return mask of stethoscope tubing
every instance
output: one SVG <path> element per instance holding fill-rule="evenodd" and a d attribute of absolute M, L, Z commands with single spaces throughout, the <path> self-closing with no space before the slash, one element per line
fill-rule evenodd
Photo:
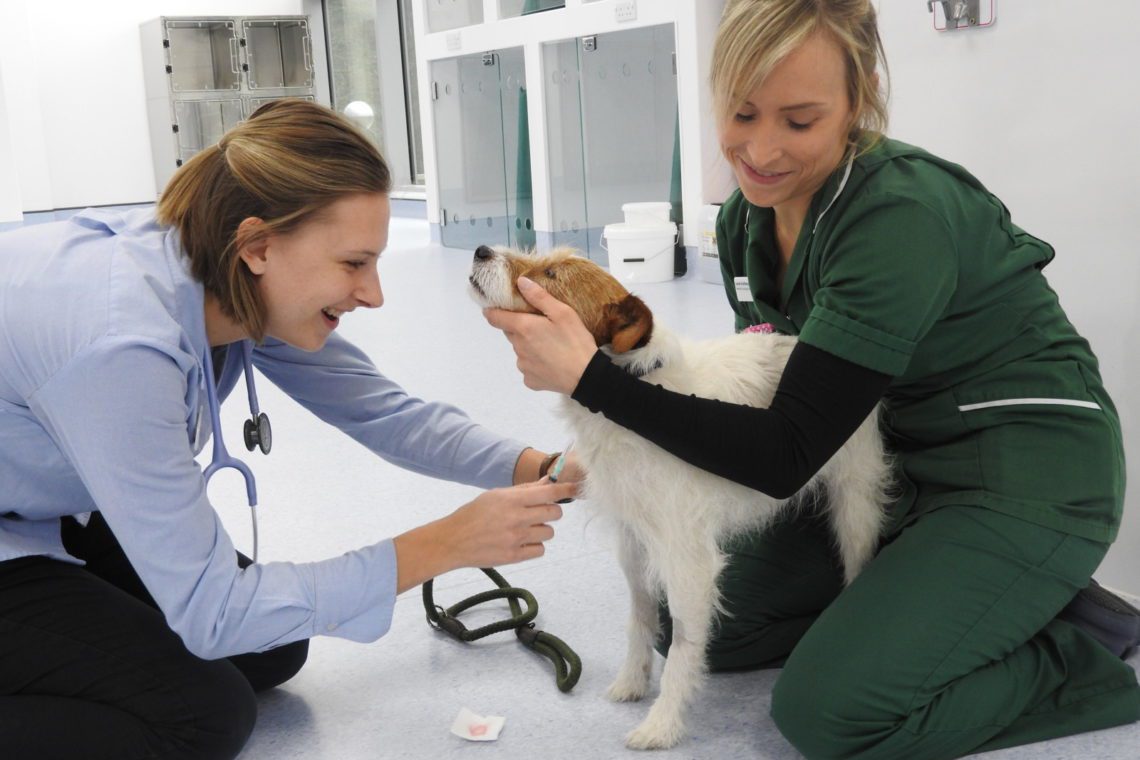
<path fill-rule="evenodd" d="M 260 413 L 253 377 L 252 360 L 252 349 L 250 341 L 246 340 L 242 342 L 242 352 L 243 366 L 246 379 L 247 392 L 252 418 L 255 420 L 259 417 Z"/>
<path fill-rule="evenodd" d="M 220 404 L 218 398 L 211 352 L 208 347 L 204 354 L 204 366 L 208 408 L 212 430 L 213 448 L 212 460 L 203 472 L 204 480 L 207 485 L 214 474 L 223 469 L 230 468 L 237 470 L 242 476 L 245 483 L 248 503 L 251 510 L 253 525 L 253 561 L 257 562 L 258 546 L 258 537 L 256 516 L 257 496 L 256 483 L 253 473 L 245 463 L 229 454 L 223 440 L 220 418 Z M 251 356 L 252 348 L 249 341 L 242 341 L 243 363 L 251 411 L 256 420 L 259 414 L 253 377 Z"/>

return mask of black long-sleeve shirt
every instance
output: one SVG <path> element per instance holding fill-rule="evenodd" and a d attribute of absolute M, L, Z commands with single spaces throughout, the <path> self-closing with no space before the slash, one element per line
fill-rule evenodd
<path fill-rule="evenodd" d="M 693 465 L 776 498 L 787 498 L 799 491 L 844 443 L 870 413 L 889 385 L 892 376 L 868 369 L 801 342 L 793 349 L 770 408 L 756 408 L 678 393 L 631 376 L 600 351 L 594 355 L 571 397 L 592 411 L 598 412 Z"/>

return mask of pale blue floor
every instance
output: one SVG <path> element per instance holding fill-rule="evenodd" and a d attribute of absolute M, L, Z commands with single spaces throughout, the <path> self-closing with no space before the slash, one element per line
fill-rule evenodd
<path fill-rule="evenodd" d="M 494 757 L 503 760 L 642 757 L 623 748 L 622 736 L 642 719 L 646 705 L 610 703 L 602 696 L 624 653 L 625 590 L 603 521 L 590 519 L 586 503 L 570 504 L 544 559 L 502 569 L 508 580 L 533 592 L 540 602 L 539 627 L 558 635 L 578 651 L 584 663 L 582 679 L 569 696 L 556 690 L 550 663 L 522 648 L 509 633 L 464 646 L 427 627 L 418 590 L 400 597 L 390 633 L 378 642 L 363 645 L 330 638 L 313 639 L 309 663 L 294 680 L 262 697 L 259 724 L 241 760 Z M 486 324 L 464 290 L 471 253 L 432 245 L 425 221 L 394 218 L 389 248 L 379 264 L 386 304 L 379 310 L 346 315 L 339 330 L 366 350 L 388 375 L 422 398 L 450 400 L 490 427 L 547 450 L 562 448 L 568 435 L 553 414 L 554 396 L 523 387 L 506 340 Z M 318 560 L 390 536 L 441 516 L 477 495 L 474 489 L 419 477 L 382 462 L 342 434 L 323 425 L 262 379 L 259 385 L 261 407 L 274 418 L 274 450 L 269 458 L 242 453 L 256 473 L 259 487 L 261 560 Z M 776 670 L 712 676 L 693 709 L 690 738 L 673 751 L 653 753 L 652 758 L 799 758 L 767 717 Z M 662 321 L 699 338 L 728 332 L 732 322 L 722 289 L 689 276 L 674 282 L 637 288 Z M 1136 758 L 1140 752 L 1140 724 L 986 755 L 994 760 Z M 250 551 L 250 523 L 237 476 L 219 475 L 210 492 L 239 548 Z M 452 720 L 463 705 L 480 714 L 506 716 L 506 725 L 498 742 L 470 744 L 448 733 Z M 437 600 L 446 605 L 490 586 L 476 570 L 445 575 L 436 582 Z M 245 411 L 240 392 L 223 410 L 223 427 L 236 447 Z M 490 614 L 471 614 L 471 627 L 490 622 Z"/>

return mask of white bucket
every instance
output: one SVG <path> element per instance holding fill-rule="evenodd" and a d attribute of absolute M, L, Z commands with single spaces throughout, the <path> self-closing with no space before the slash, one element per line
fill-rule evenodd
<path fill-rule="evenodd" d="M 673 277 L 674 263 L 673 252 L 677 234 L 676 224 L 658 222 L 652 225 L 621 223 L 605 225 L 602 237 L 604 241 L 602 247 L 609 253 L 609 269 L 611 274 L 624 283 L 641 283 L 670 281 Z"/>
<path fill-rule="evenodd" d="M 639 202 L 635 203 L 626 203 L 621 206 L 626 224 L 639 224 L 650 225 L 670 223 L 670 215 L 672 208 L 672 204 L 668 202 Z"/>

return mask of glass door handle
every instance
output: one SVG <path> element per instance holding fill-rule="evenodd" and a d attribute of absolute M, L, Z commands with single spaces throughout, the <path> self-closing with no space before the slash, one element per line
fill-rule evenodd
<path fill-rule="evenodd" d="M 234 74 L 239 74 L 239 70 L 238 59 L 239 55 L 238 50 L 238 41 L 236 37 L 232 37 L 228 40 L 231 64 L 231 72 Z"/>

